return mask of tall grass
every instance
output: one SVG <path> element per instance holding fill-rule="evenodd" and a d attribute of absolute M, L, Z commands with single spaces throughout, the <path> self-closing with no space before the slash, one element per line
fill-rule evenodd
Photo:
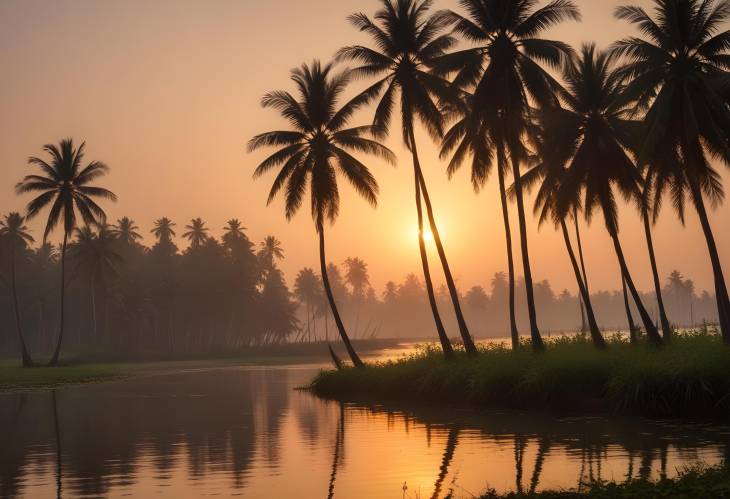
<path fill-rule="evenodd" d="M 321 372 L 313 381 L 311 387 L 314 392 L 325 397 L 347 400 L 467 403 L 490 407 L 530 408 L 631 413 L 653 416 L 678 416 L 730 414 L 730 348 L 723 346 L 720 336 L 714 331 L 703 330 L 676 334 L 671 345 L 658 349 L 647 344 L 631 345 L 619 336 L 611 337 L 606 351 L 598 351 L 584 337 L 560 338 L 550 341 L 547 352 L 535 355 L 527 347 L 516 352 L 499 345 L 483 346 L 479 355 L 471 358 L 461 353 L 454 362 L 445 360 L 436 348 L 424 347 L 414 354 L 399 360 L 371 365 L 363 369 Z"/>

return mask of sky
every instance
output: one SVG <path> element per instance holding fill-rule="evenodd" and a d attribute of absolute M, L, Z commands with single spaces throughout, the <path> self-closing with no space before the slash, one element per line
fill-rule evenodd
<path fill-rule="evenodd" d="M 286 222 L 281 201 L 265 206 L 273 176 L 252 180 L 252 172 L 269 151 L 247 154 L 245 144 L 254 134 L 286 126 L 274 111 L 260 108 L 261 95 L 273 89 L 295 90 L 288 78 L 291 68 L 316 58 L 326 61 L 343 45 L 368 41 L 345 21 L 347 15 L 359 10 L 371 15 L 377 8 L 376 0 L 270 0 L 262 3 L 245 0 L 0 0 L 0 212 L 22 211 L 29 198 L 15 196 L 14 184 L 33 170 L 26 164 L 28 156 L 41 154 L 41 146 L 68 137 L 87 142 L 87 159 L 103 160 L 112 171 L 98 183 L 118 194 L 118 204 L 104 204 L 111 221 L 126 215 L 137 221 L 149 245 L 153 220 L 166 215 L 177 222 L 178 236 L 191 218 L 201 216 L 217 236 L 229 218 L 240 218 L 255 242 L 273 234 L 282 241 L 286 254 L 281 266 L 290 281 L 303 266 L 318 267 L 317 239 L 308 209 L 303 209 L 293 221 Z M 328 260 L 340 263 L 354 255 L 368 262 L 372 284 L 380 291 L 387 280 L 400 281 L 408 272 L 420 273 L 410 157 L 402 146 L 399 132 L 385 142 L 399 155 L 397 168 L 366 158 L 381 187 L 378 207 L 374 210 L 341 181 L 342 203 L 339 221 L 327 230 Z M 448 257 L 458 286 L 465 289 L 478 284 L 488 286 L 493 273 L 506 270 L 506 254 L 496 178 L 479 194 L 473 192 L 466 167 L 449 182 L 436 145 L 422 133 L 418 136 L 420 154 Z M 683 228 L 666 208 L 653 232 L 661 277 L 676 268 L 694 280 L 699 289 L 712 289 L 712 276 L 705 242 L 696 217 L 690 209 Z M 633 33 L 629 25 L 612 17 L 613 8 L 630 0 L 576 0 L 583 14 L 582 22 L 565 22 L 548 35 L 575 45 L 593 40 L 601 47 Z M 548 279 L 556 292 L 577 288 L 561 236 L 550 224 L 539 228 L 530 216 L 528 228 L 533 276 L 536 280 Z M 619 289 L 620 275 L 611 243 L 598 216 L 589 227 L 582 227 L 591 289 Z M 642 225 L 633 207 L 621 207 L 621 238 L 632 273 L 640 289 L 651 290 L 651 275 Z M 711 217 L 722 262 L 730 266 L 729 205 L 716 208 Z M 372 109 L 356 115 L 352 125 L 369 123 Z M 458 8 L 456 0 L 435 0 L 435 8 Z M 29 224 L 40 237 L 43 219 Z M 516 232 L 516 207 L 511 205 L 514 236 Z M 648 0 L 632 0 L 632 4 L 651 5 Z M 729 168 L 720 166 L 727 184 Z M 353 92 L 368 82 L 354 82 Z M 518 240 L 512 242 L 519 258 Z"/>

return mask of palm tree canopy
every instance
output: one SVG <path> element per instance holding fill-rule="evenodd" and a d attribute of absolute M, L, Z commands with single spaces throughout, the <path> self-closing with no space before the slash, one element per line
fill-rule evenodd
<path fill-rule="evenodd" d="M 0 238 L 6 238 L 13 246 L 24 248 L 33 243 L 35 239 L 30 235 L 29 230 L 25 225 L 25 219 L 20 213 L 12 212 L 3 217 L 0 221 Z"/>
<path fill-rule="evenodd" d="M 372 154 L 394 164 L 396 156 L 387 148 L 370 137 L 374 131 L 374 126 L 346 127 L 354 112 L 364 103 L 362 99 L 354 99 L 338 109 L 338 100 L 350 81 L 350 72 L 334 74 L 330 64 L 322 66 L 317 60 L 310 65 L 305 65 L 292 71 L 291 78 L 298 90 L 298 99 L 287 91 L 276 91 L 266 94 L 262 100 L 262 107 L 276 109 L 289 123 L 291 129 L 263 133 L 252 138 L 248 145 L 249 152 L 267 146 L 281 147 L 257 166 L 254 175 L 255 179 L 275 168 L 280 168 L 269 194 L 269 204 L 285 186 L 285 205 L 286 215 L 289 220 L 301 206 L 308 184 L 311 196 L 311 211 L 318 230 L 323 229 L 324 219 L 335 220 L 339 210 L 339 192 L 337 184 L 337 173 L 343 174 L 357 192 L 373 206 L 377 204 L 378 184 L 369 169 L 350 153 L 357 152 Z"/>
<path fill-rule="evenodd" d="M 124 217 L 117 220 L 117 224 L 111 227 L 111 232 L 114 237 L 128 245 L 134 245 L 138 240 L 142 238 L 142 235 L 138 232 L 139 228 L 133 220 L 128 217 Z"/>
<path fill-rule="evenodd" d="M 381 135 L 388 132 L 397 96 L 400 92 L 400 110 L 404 143 L 412 148 L 410 138 L 416 118 L 420 119 L 428 132 L 437 139 L 443 135 L 444 119 L 439 107 L 440 103 L 449 102 L 458 99 L 459 93 L 447 80 L 430 72 L 430 66 L 456 43 L 455 37 L 443 32 L 450 22 L 446 11 L 429 12 L 433 4 L 433 0 L 380 0 L 381 7 L 371 19 L 363 13 L 354 13 L 347 18 L 354 26 L 371 37 L 377 49 L 359 45 L 343 47 L 337 54 L 337 59 L 355 61 L 361 65 L 353 71 L 356 76 L 377 77 L 377 81 L 357 97 L 367 102 L 379 98 L 373 122 L 375 128 Z"/>
<path fill-rule="evenodd" d="M 186 232 L 182 236 L 190 241 L 191 247 L 196 248 L 201 246 L 205 242 L 208 237 L 207 234 L 209 229 L 205 227 L 205 222 L 199 217 L 191 220 L 190 224 L 185 226 Z"/>
<path fill-rule="evenodd" d="M 284 258 L 284 252 L 282 244 L 275 236 L 267 236 L 261 243 L 258 255 L 262 262 L 265 264 L 266 268 L 273 268 L 276 261 Z"/>
<path fill-rule="evenodd" d="M 363 260 L 358 257 L 352 257 L 346 259 L 344 263 L 346 269 L 345 276 L 345 280 L 353 289 L 354 295 L 362 295 L 364 289 L 370 283 L 367 265 Z"/>
<path fill-rule="evenodd" d="M 635 25 L 643 36 L 626 38 L 614 44 L 613 51 L 628 60 L 619 73 L 628 80 L 626 92 L 628 97 L 635 101 L 637 110 L 647 110 L 638 157 L 639 165 L 648 167 L 647 176 L 654 190 L 654 217 L 659 212 L 664 192 L 669 191 L 673 205 L 683 222 L 685 199 L 688 182 L 698 185 L 713 204 L 721 202 L 724 196 L 720 175 L 707 161 L 706 151 L 730 165 L 730 149 L 727 132 L 730 128 L 730 110 L 727 105 L 727 71 L 730 67 L 730 31 L 725 29 L 730 18 L 730 0 L 654 0 L 654 17 L 638 6 L 623 6 L 616 9 L 616 16 Z"/>
<path fill-rule="evenodd" d="M 160 242 L 163 241 L 171 242 L 173 236 L 177 236 L 173 228 L 176 224 L 166 217 L 162 217 L 154 222 L 153 229 L 150 231 Z"/>
<path fill-rule="evenodd" d="M 114 244 L 115 238 L 112 232 L 108 226 L 101 225 L 96 232 L 88 226 L 76 230 L 76 238 L 71 249 L 71 256 L 77 263 L 77 269 L 82 268 L 88 268 L 92 273 L 92 275 L 99 275 L 102 279 L 109 275 L 116 275 L 118 266 L 122 259 L 121 255 L 115 251 Z"/>
<path fill-rule="evenodd" d="M 106 213 L 93 199 L 100 198 L 116 201 L 116 195 L 107 189 L 90 185 L 97 179 L 109 172 L 108 166 L 99 161 L 92 161 L 83 167 L 85 142 L 77 148 L 74 147 L 73 140 L 69 138 L 61 141 L 59 145 L 47 144 L 42 149 L 51 156 L 50 162 L 37 157 L 30 157 L 27 164 L 39 167 L 42 171 L 41 175 L 29 175 L 16 185 L 16 190 L 19 194 L 32 192 L 40 194 L 27 205 L 27 218 L 30 219 L 38 215 L 41 210 L 47 206 L 51 206 L 43 237 L 44 241 L 62 219 L 65 236 L 71 234 L 77 225 L 77 211 L 86 225 L 94 225 L 106 223 Z"/>
<path fill-rule="evenodd" d="M 294 284 L 294 294 L 301 303 L 313 304 L 322 298 L 323 292 L 323 285 L 321 279 L 312 268 L 306 267 L 301 270 L 298 274 Z"/>

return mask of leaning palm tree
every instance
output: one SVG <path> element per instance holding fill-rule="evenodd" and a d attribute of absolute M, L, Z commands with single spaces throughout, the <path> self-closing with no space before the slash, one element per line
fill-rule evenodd
<path fill-rule="evenodd" d="M 706 197 L 714 207 L 723 199 L 721 177 L 708 160 L 710 156 L 719 159 L 726 165 L 730 165 L 730 149 L 727 132 L 730 128 L 730 110 L 724 97 L 727 85 L 718 85 L 717 81 L 726 79 L 730 55 L 730 31 L 725 29 L 730 18 L 730 3 L 726 0 L 654 0 L 654 17 L 638 6 L 619 7 L 616 11 L 617 17 L 637 26 L 643 36 L 623 39 L 614 45 L 614 52 L 628 59 L 620 74 L 628 79 L 627 95 L 635 101 L 637 110 L 647 110 L 638 155 L 638 164 L 647 166 L 647 176 L 653 184 L 655 218 L 666 190 L 670 191 L 674 207 L 683 222 L 685 200 L 688 195 L 696 210 L 704 233 L 713 270 L 717 303 L 723 340 L 730 345 L 730 300 L 718 252 L 705 205 Z"/>
<path fill-rule="evenodd" d="M 140 239 L 142 239 L 142 235 L 138 232 L 139 228 L 133 220 L 126 216 L 117 220 L 116 224 L 110 228 L 111 234 L 118 240 L 128 246 L 135 246 Z"/>
<path fill-rule="evenodd" d="M 248 144 L 249 152 L 267 146 L 281 147 L 261 163 L 255 171 L 254 177 L 258 177 L 275 168 L 281 167 L 268 196 L 269 204 L 285 186 L 285 212 L 287 219 L 291 219 L 302 205 L 307 188 L 310 192 L 311 212 L 319 238 L 320 268 L 326 295 L 340 335 L 354 365 L 359 367 L 364 365 L 352 346 L 338 311 L 328 277 L 325 250 L 325 228 L 327 220 L 332 224 L 338 216 L 340 199 L 337 178 L 338 173 L 344 176 L 359 194 L 373 206 L 377 204 L 378 184 L 368 168 L 350 153 L 354 151 L 372 154 L 391 163 L 395 163 L 395 156 L 389 149 L 365 135 L 374 133 L 374 126 L 365 126 L 346 128 L 351 117 L 362 103 L 360 99 L 353 100 L 338 109 L 338 100 L 351 80 L 349 72 L 333 74 L 331 64 L 323 66 L 316 60 L 309 66 L 305 64 L 291 72 L 291 77 L 299 91 L 298 99 L 288 92 L 276 91 L 266 94 L 262 100 L 262 107 L 276 109 L 288 120 L 291 128 L 287 130 L 267 132 L 253 137 Z"/>
<path fill-rule="evenodd" d="M 185 226 L 186 232 L 181 236 L 189 240 L 191 249 L 198 249 L 207 239 L 209 229 L 205 227 L 205 222 L 199 217 L 191 220 L 190 224 Z"/>
<path fill-rule="evenodd" d="M 10 284 L 12 295 L 14 314 L 23 367 L 32 367 L 33 363 L 32 358 L 27 348 L 24 337 L 22 327 L 22 321 L 17 288 L 17 253 L 25 251 L 34 241 L 27 228 L 24 224 L 25 222 L 24 218 L 20 213 L 12 212 L 4 217 L 0 222 L 0 238 L 4 239 L 10 248 Z"/>
<path fill-rule="evenodd" d="M 544 345 L 538 328 L 528 247 L 524 202 L 520 177 L 520 168 L 529 156 L 523 139 L 529 124 L 530 100 L 539 105 L 553 105 L 559 85 L 538 62 L 543 62 L 552 67 L 557 67 L 572 52 L 565 43 L 539 38 L 540 34 L 564 20 L 581 18 L 578 9 L 571 0 L 555 0 L 536 10 L 536 0 L 458 0 L 466 15 L 450 12 L 448 19 L 454 23 L 454 30 L 474 46 L 444 56 L 436 63 L 440 73 L 456 73 L 454 84 L 460 87 L 473 90 L 473 108 L 471 130 L 487 137 L 495 148 L 499 172 L 507 171 L 509 161 L 514 179 L 522 258 L 533 350 L 543 351 Z"/>
<path fill-rule="evenodd" d="M 424 237 L 421 196 L 425 204 L 430 227 L 443 269 L 464 346 L 468 353 L 473 354 L 477 352 L 462 312 L 458 294 L 435 219 L 431 202 L 418 154 L 415 133 L 416 122 L 420 121 L 432 137 L 441 138 L 444 130 L 444 118 L 438 103 L 454 101 L 459 95 L 446 80 L 430 73 L 428 69 L 434 60 L 455 43 L 454 38 L 441 32 L 449 25 L 444 11 L 429 15 L 432 0 L 380 0 L 381 7 L 372 20 L 362 12 L 349 16 L 350 22 L 361 31 L 371 36 L 378 50 L 359 45 L 344 47 L 338 53 L 338 59 L 355 61 L 363 65 L 353 71 L 359 76 L 375 76 L 379 79 L 361 94 L 361 98 L 368 100 L 379 99 L 373 123 L 379 133 L 386 134 L 392 118 L 394 102 L 399 94 L 403 141 L 412 155 L 413 162 L 419 237 L 419 247 L 429 300 L 440 341 L 446 356 L 452 357 L 453 350 L 439 314 L 429 268 Z"/>
<path fill-rule="evenodd" d="M 93 199 L 98 198 L 116 201 L 116 195 L 107 189 L 91 185 L 91 183 L 107 173 L 110 168 L 100 161 L 92 161 L 83 167 L 85 141 L 76 149 L 71 138 L 60 141 L 60 145 L 48 144 L 43 147 L 44 151 L 50 155 L 50 162 L 37 157 L 31 157 L 28 161 L 29 165 L 38 167 L 43 171 L 43 175 L 27 175 L 15 188 L 19 194 L 32 192 L 40 194 L 28 204 L 26 218 L 31 219 L 38 215 L 43 208 L 50 207 L 43 238 L 44 242 L 62 219 L 63 241 L 61 247 L 60 318 L 60 324 L 57 343 L 49 365 L 57 366 L 63 339 L 64 326 L 65 274 L 65 260 L 68 238 L 77 227 L 77 213 L 86 226 L 106 223 L 106 213 Z"/>
<path fill-rule="evenodd" d="M 567 90 L 561 94 L 564 107 L 545 108 L 542 113 L 548 116 L 545 126 L 551 130 L 560 130 L 560 133 L 553 133 L 547 148 L 554 150 L 567 167 L 558 191 L 557 210 L 560 216 L 566 216 L 582 203 L 586 219 L 590 220 L 595 209 L 601 209 L 607 230 L 612 240 L 622 275 L 633 298 L 650 341 L 661 346 L 662 340 L 642 301 L 629 271 L 619 239 L 619 226 L 614 187 L 629 201 L 641 201 L 643 178 L 629 156 L 629 151 L 636 128 L 635 122 L 625 119 L 628 108 L 619 76 L 615 71 L 615 58 L 611 53 L 597 50 L 593 44 L 583 45 L 579 57 L 566 63 L 563 72 Z M 584 192 L 584 200 L 579 200 Z"/>

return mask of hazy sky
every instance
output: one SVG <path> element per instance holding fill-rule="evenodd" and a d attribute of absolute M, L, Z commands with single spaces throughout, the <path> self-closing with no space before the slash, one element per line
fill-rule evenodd
<path fill-rule="evenodd" d="M 308 209 L 287 224 L 280 201 L 266 209 L 266 199 L 272 176 L 253 181 L 250 174 L 266 153 L 247 155 L 244 145 L 253 134 L 285 126 L 275 112 L 259 108 L 260 97 L 269 89 L 290 89 L 288 70 L 312 58 L 329 59 L 339 46 L 364 40 L 344 19 L 352 11 L 374 12 L 375 0 L 271 0 L 264 2 L 241 0 L 0 0 L 0 211 L 21 210 L 28 199 L 15 196 L 12 186 L 31 169 L 25 165 L 28 155 L 39 154 L 41 145 L 69 136 L 87 141 L 87 158 L 103 160 L 113 168 L 102 184 L 118 193 L 119 203 L 106 206 L 112 221 L 125 214 L 136 220 L 147 237 L 154 219 L 166 215 L 178 222 L 178 235 L 189 218 L 202 216 L 217 236 L 228 218 L 240 217 L 255 242 L 272 233 L 282 240 L 287 255 L 283 267 L 290 281 L 299 267 L 317 266 L 316 239 Z M 340 264 L 347 256 L 360 256 L 369 263 L 373 283 L 380 292 L 385 281 L 420 271 L 416 237 L 411 164 L 396 133 L 388 143 L 399 155 L 399 168 L 369 162 L 381 186 L 380 206 L 374 211 L 343 183 L 341 218 L 328 232 L 328 258 Z M 422 136 L 421 155 L 453 271 L 461 288 L 488 283 L 494 272 L 506 269 L 505 245 L 495 178 L 480 195 L 473 194 L 466 169 L 449 182 L 432 143 Z M 654 231 L 661 276 L 676 268 L 693 278 L 699 288 L 712 288 L 710 265 L 698 222 L 690 209 L 684 229 L 667 209 Z M 629 0 L 576 0 L 584 16 L 583 23 L 565 23 L 549 35 L 574 44 L 594 40 L 604 47 L 631 30 L 611 16 L 613 8 Z M 550 280 L 556 291 L 576 286 L 560 235 L 547 225 L 539 231 L 531 218 L 529 231 L 534 278 Z M 585 233 L 589 278 L 594 289 L 617 289 L 620 283 L 615 256 L 599 217 Z M 640 220 L 632 208 L 621 212 L 621 236 L 631 269 L 641 289 L 650 289 L 650 269 Z M 730 272 L 730 233 L 727 229 L 728 205 L 715 211 L 711 219 L 726 271 Z M 456 0 L 436 0 L 437 8 L 456 7 Z M 362 124 L 370 119 L 370 110 L 356 118 Z M 40 234 L 40 221 L 31 225 Z M 648 0 L 632 2 L 648 6 Z"/>

